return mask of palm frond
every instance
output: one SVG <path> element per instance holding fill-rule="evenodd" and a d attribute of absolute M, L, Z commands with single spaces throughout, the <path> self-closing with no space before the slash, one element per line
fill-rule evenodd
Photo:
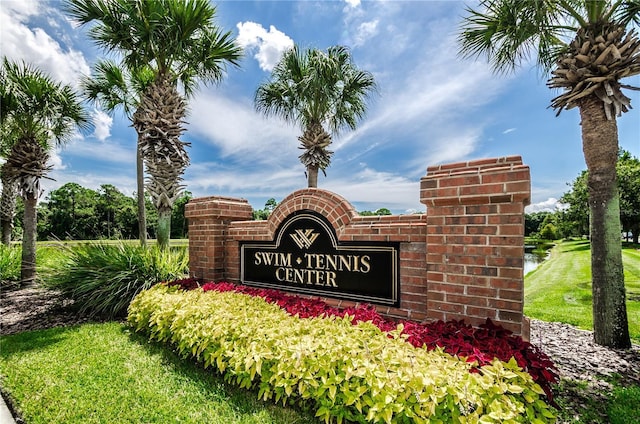
<path fill-rule="evenodd" d="M 495 72 L 504 73 L 512 72 L 523 63 L 537 54 L 537 61 L 543 71 L 549 72 L 567 42 L 566 32 L 576 29 L 570 25 L 574 20 L 571 13 L 560 7 L 560 3 L 542 0 L 521 1 L 517 0 L 486 0 L 481 3 L 481 10 L 467 9 L 468 16 L 464 18 L 458 38 L 460 55 L 465 58 L 486 57 Z"/>

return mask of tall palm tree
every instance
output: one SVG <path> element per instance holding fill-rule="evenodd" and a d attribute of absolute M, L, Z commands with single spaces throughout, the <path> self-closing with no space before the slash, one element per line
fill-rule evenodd
<path fill-rule="evenodd" d="M 121 54 L 123 66 L 128 69 L 142 69 L 147 67 L 153 71 L 153 81 L 145 88 L 133 117 L 134 126 L 141 136 L 140 147 L 150 179 L 147 188 L 158 211 L 157 237 L 159 246 L 166 248 L 169 243 L 172 205 L 182 191 L 182 176 L 189 163 L 189 158 L 186 148 L 189 144 L 180 140 L 186 113 L 186 98 L 192 94 L 200 80 L 206 83 L 219 81 L 223 78 L 227 64 L 237 65 L 243 50 L 236 44 L 231 32 L 223 32 L 214 24 L 215 8 L 206 0 L 68 0 L 65 5 L 69 15 L 83 25 L 93 23 L 88 35 L 100 46 L 110 52 Z M 179 90 L 179 84 L 184 92 L 184 97 Z"/>
<path fill-rule="evenodd" d="M 358 69 L 353 62 L 349 50 L 343 46 L 332 46 L 325 52 L 315 49 L 301 50 L 295 46 L 285 53 L 273 70 L 270 79 L 258 87 L 254 101 L 256 109 L 268 116 L 278 116 L 291 123 L 300 125 L 304 133 L 298 139 L 304 152 L 298 157 L 307 170 L 308 187 L 317 187 L 318 169 L 324 171 L 330 163 L 333 152 L 327 149 L 332 141 L 331 133 L 335 135 L 341 130 L 347 128 L 355 130 L 358 121 L 365 116 L 367 96 L 377 88 L 372 73 Z"/>
<path fill-rule="evenodd" d="M 140 104 L 141 95 L 154 79 L 153 70 L 148 67 L 134 70 L 123 69 L 114 62 L 109 60 L 100 60 L 94 66 L 92 77 L 83 78 L 82 86 L 86 96 L 91 100 L 100 104 L 103 109 L 110 113 L 121 107 L 127 118 L 133 122 Z M 142 246 L 146 246 L 147 227 L 146 222 L 144 175 L 144 169 L 142 149 L 143 134 L 137 130 L 136 159 L 137 181 L 137 200 L 139 235 L 139 239 Z M 139 123 L 133 123 L 136 130 L 142 127 Z"/>
<path fill-rule="evenodd" d="M 49 153 L 53 147 L 63 145 L 78 127 L 82 129 L 89 127 L 89 117 L 71 87 L 56 82 L 39 70 L 24 63 L 13 63 L 4 57 L 0 77 L 0 82 L 4 87 L 1 93 L 2 111 L 5 115 L 2 120 L 3 142 L 9 147 L 3 167 L 3 177 L 15 182 L 24 202 L 24 208 L 21 280 L 25 282 L 34 280 L 36 272 L 36 230 L 37 216 L 36 212 L 37 200 L 41 194 L 40 179 L 45 178 L 51 167 L 48 163 Z"/>
<path fill-rule="evenodd" d="M 580 112 L 584 155 L 589 173 L 588 182 L 590 213 L 594 336 L 596 343 L 612 347 L 625 348 L 630 347 L 621 248 L 621 232 L 616 170 L 618 151 L 617 117 L 630 108 L 630 99 L 622 92 L 622 88 L 635 88 L 621 83 L 622 78 L 640 74 L 640 42 L 633 26 L 640 24 L 640 0 L 553 0 L 539 1 L 501 0 L 486 0 L 481 2 L 478 10 L 470 9 L 461 27 L 460 52 L 468 56 L 487 56 L 495 71 L 511 71 L 527 59 L 530 53 L 537 52 L 537 65 L 551 76 L 547 83 L 550 88 L 561 88 L 564 92 L 552 100 L 551 105 L 559 114 L 562 110 L 577 107 Z"/>

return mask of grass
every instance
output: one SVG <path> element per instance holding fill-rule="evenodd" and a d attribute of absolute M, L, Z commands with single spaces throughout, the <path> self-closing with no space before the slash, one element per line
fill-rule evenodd
<path fill-rule="evenodd" d="M 555 398 L 560 407 L 558 417 L 558 422 L 581 424 L 637 424 L 640 420 L 640 386 L 626 385 L 619 376 L 614 376 L 609 381 L 613 390 L 600 392 L 592 387 L 585 381 L 562 380 L 558 385 L 557 391 L 565 395 Z M 579 411 L 579 416 L 574 415 Z"/>
<path fill-rule="evenodd" d="M 611 424 L 637 424 L 640 419 L 640 386 L 634 386 L 632 387 L 616 387 L 613 392 L 613 394 L 607 407 L 608 416 L 611 418 Z"/>
<path fill-rule="evenodd" d="M 103 423 L 180 422 L 187 423 L 300 424 L 317 422 L 312 415 L 296 410 L 258 401 L 256 394 L 225 384 L 219 376 L 179 357 L 164 346 L 151 343 L 141 336 L 131 333 L 126 325 L 112 322 L 104 324 L 88 324 L 76 327 L 60 328 L 24 333 L 0 338 L 0 371 L 2 387 L 8 390 L 11 397 L 19 407 L 23 419 L 29 424 L 48 423 Z"/>
<path fill-rule="evenodd" d="M 525 315 L 542 320 L 568 323 L 590 331 L 593 327 L 590 261 L 590 245 L 588 240 L 559 242 L 551 251 L 551 257 L 525 277 Z M 640 422 L 640 386 L 627 383 L 614 378 L 610 382 L 613 388 L 610 393 L 594 393 L 586 382 L 561 381 L 557 391 L 565 394 L 557 399 L 560 406 L 560 419 L 564 422 L 598 424 L 634 424 Z M 623 249 L 625 284 L 627 292 L 627 311 L 631 338 L 634 343 L 640 343 L 640 246 L 626 245 Z M 581 414 L 577 418 L 568 412 L 578 410 Z"/>
<path fill-rule="evenodd" d="M 591 330 L 593 325 L 590 260 L 590 246 L 588 240 L 562 242 L 552 249 L 550 258 L 525 277 L 525 315 L 547 321 L 558 321 L 574 325 L 581 328 Z M 627 310 L 630 335 L 635 343 L 640 343 L 640 249 L 636 246 L 628 246 L 623 249 L 624 276 L 627 293 Z"/>

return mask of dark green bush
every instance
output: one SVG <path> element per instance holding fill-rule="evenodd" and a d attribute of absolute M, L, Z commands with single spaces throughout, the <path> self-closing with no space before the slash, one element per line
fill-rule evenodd
<path fill-rule="evenodd" d="M 184 277 L 188 274 L 188 250 L 184 247 L 173 247 L 163 251 L 156 247 L 146 248 L 121 242 L 117 244 L 90 243 L 68 247 L 69 251 L 65 258 L 43 271 L 44 286 L 59 290 L 65 295 L 74 300 L 74 304 L 82 314 L 112 318 L 125 316 L 130 302 L 139 292 L 159 282 Z"/>

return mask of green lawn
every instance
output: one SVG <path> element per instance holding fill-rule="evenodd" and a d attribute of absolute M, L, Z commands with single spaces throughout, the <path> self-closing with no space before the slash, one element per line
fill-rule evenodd
<path fill-rule="evenodd" d="M 525 315 L 547 321 L 557 321 L 572 324 L 584 329 L 592 329 L 592 305 L 590 259 L 590 246 L 588 240 L 562 242 L 552 249 L 550 258 L 525 277 Z M 623 248 L 624 275 L 627 294 L 627 310 L 631 337 L 635 343 L 640 343 L 640 249 L 636 246 Z"/>
<path fill-rule="evenodd" d="M 115 323 L 90 324 L 69 328 L 58 328 L 0 337 L 0 385 L 7 390 L 18 405 L 24 419 L 29 424 L 48 423 L 153 423 L 288 424 L 316 423 L 313 416 L 299 411 L 258 401 L 256 394 L 226 384 L 216 374 L 178 356 L 164 346 L 148 342 L 146 338 L 132 333 L 125 324 Z"/>

